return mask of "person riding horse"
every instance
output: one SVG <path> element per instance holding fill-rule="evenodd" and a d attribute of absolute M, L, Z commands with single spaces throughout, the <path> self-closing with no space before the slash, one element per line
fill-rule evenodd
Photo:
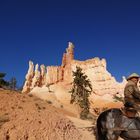
<path fill-rule="evenodd" d="M 135 110 L 137 112 L 139 112 L 140 110 L 140 90 L 139 90 L 137 85 L 140 77 L 138 74 L 134 73 L 130 75 L 127 79 L 128 83 L 126 85 L 124 89 L 124 105 L 126 110 L 130 109 L 131 108 Z"/>
<path fill-rule="evenodd" d="M 120 109 L 116 108 L 109 109 L 102 112 L 98 117 L 96 123 L 96 140 L 118 140 L 119 137 L 123 138 L 125 140 L 140 140 L 140 112 L 140 92 L 137 85 L 140 77 L 138 74 L 134 73 L 127 78 L 127 80 L 128 82 L 125 87 L 124 92 L 124 105 L 125 107 Z M 135 114 L 138 113 L 138 115 Z"/>

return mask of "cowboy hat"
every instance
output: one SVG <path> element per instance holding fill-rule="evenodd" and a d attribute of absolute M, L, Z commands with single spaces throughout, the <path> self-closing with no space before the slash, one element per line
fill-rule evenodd
<path fill-rule="evenodd" d="M 127 77 L 127 80 L 130 80 L 132 78 L 140 78 L 140 77 L 137 73 L 133 73 Z"/>

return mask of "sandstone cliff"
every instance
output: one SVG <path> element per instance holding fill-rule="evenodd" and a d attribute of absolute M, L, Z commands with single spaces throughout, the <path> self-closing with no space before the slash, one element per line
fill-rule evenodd
<path fill-rule="evenodd" d="M 62 62 L 61 66 L 48 66 L 46 67 L 43 65 L 40 66 L 40 70 L 38 63 L 35 67 L 35 71 L 34 68 L 33 62 L 30 61 L 29 64 L 29 68 L 28 72 L 26 76 L 26 80 L 25 84 L 23 88 L 23 92 L 27 92 L 31 91 L 34 87 L 39 87 L 46 86 L 50 84 L 53 84 L 61 82 L 71 83 L 73 81 L 72 72 L 73 71 L 75 71 L 76 67 L 77 66 L 81 67 L 90 80 L 93 86 L 93 89 L 94 93 L 100 96 L 107 94 L 109 94 L 113 95 L 117 93 L 122 93 L 123 91 L 124 85 L 126 84 L 126 80 L 124 77 L 122 83 L 118 83 L 114 77 L 107 71 L 107 66 L 106 61 L 107 60 L 98 58 L 98 57 L 83 61 L 75 60 L 74 57 L 74 45 L 70 42 L 69 41 L 68 47 L 63 55 Z"/>

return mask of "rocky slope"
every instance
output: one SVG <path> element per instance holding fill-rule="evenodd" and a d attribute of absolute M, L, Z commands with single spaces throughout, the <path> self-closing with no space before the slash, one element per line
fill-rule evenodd
<path fill-rule="evenodd" d="M 0 140 L 82 140 L 82 134 L 66 116 L 66 113 L 63 113 L 61 110 L 57 109 L 50 104 L 35 97 L 17 93 L 16 92 L 6 91 L 2 90 L 1 92 L 0 90 Z"/>
<path fill-rule="evenodd" d="M 69 110 L 67 105 L 63 104 L 63 108 L 58 107 L 60 106 L 53 107 L 53 102 L 51 102 L 44 100 L 44 101 L 30 94 L 22 94 L 17 92 L 6 90 L 0 90 L 0 140 L 84 140 L 86 139 L 91 140 L 95 140 L 94 132 L 95 132 L 93 128 L 91 128 L 91 126 L 96 123 L 94 121 L 82 120 L 76 117 L 73 113 L 69 112 Z M 102 107 L 101 102 L 100 100 L 96 105 L 100 105 L 100 107 Z M 69 107 L 69 108 L 73 109 L 75 107 Z M 113 106 L 108 104 L 109 105 L 105 107 Z"/>

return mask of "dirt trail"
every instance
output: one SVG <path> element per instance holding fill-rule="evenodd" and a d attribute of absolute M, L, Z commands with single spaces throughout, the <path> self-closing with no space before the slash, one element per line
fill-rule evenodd
<path fill-rule="evenodd" d="M 81 132 L 83 137 L 82 136 L 82 140 L 86 140 L 84 139 L 91 140 L 95 140 L 94 131 L 94 129 L 90 127 L 94 126 L 92 121 L 81 120 L 81 119 L 76 118 L 67 116 L 74 124 L 79 131 Z"/>

